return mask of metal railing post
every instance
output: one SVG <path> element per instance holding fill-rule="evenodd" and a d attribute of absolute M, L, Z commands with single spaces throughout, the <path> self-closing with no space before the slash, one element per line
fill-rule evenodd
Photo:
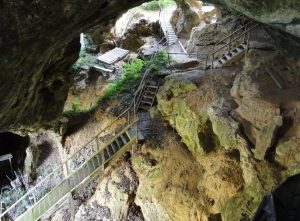
<path fill-rule="evenodd" d="M 71 219 L 69 220 L 74 221 L 75 219 L 75 212 L 73 200 L 72 194 L 70 191 L 69 196 L 70 208 L 71 206 L 70 210 L 71 208 Z"/>
<path fill-rule="evenodd" d="M 130 110 L 128 110 L 127 115 L 127 121 L 129 125 L 130 122 Z"/>
<path fill-rule="evenodd" d="M 249 50 L 250 38 L 250 32 L 248 32 L 247 35 L 247 41 L 246 52 L 247 54 Z"/>
<path fill-rule="evenodd" d="M 96 146 L 98 152 L 99 150 L 99 138 L 100 137 L 96 136 Z"/>
<path fill-rule="evenodd" d="M 231 36 L 229 39 L 228 50 L 228 54 L 230 52 L 231 48 Z"/>

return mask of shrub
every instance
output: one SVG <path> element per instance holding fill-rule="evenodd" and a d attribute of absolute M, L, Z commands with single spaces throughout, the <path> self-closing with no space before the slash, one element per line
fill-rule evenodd
<path fill-rule="evenodd" d="M 79 98 L 78 97 L 74 98 L 74 100 L 72 102 L 72 109 L 75 110 L 79 110 L 80 109 L 80 105 L 81 103 Z"/>
<path fill-rule="evenodd" d="M 175 1 L 171 0 L 161 0 L 159 1 L 162 7 L 164 8 L 173 7 L 171 6 L 176 6 L 176 5 Z"/>
<path fill-rule="evenodd" d="M 132 63 L 128 63 L 123 66 L 123 75 L 114 81 L 109 84 L 103 96 L 99 99 L 98 103 L 99 103 L 112 97 L 115 96 L 130 92 L 130 91 L 134 90 L 141 76 L 141 72 L 144 65 L 144 61 L 140 59 L 135 59 Z"/>
<path fill-rule="evenodd" d="M 176 3 L 172 0 L 161 0 L 157 1 L 153 1 L 142 4 L 141 7 L 143 10 L 150 11 L 156 11 L 160 10 L 159 4 L 160 4 L 162 8 L 166 8 L 171 7 L 176 5 Z"/>
<path fill-rule="evenodd" d="M 157 1 L 150 1 L 152 2 L 148 2 L 141 5 L 141 7 L 143 10 L 152 11 L 156 11 L 160 9 L 159 4 L 159 2 Z"/>
<path fill-rule="evenodd" d="M 158 52 L 158 53 L 152 62 L 152 63 L 149 64 L 151 69 L 151 72 L 156 72 L 161 69 L 165 68 L 169 61 L 169 57 L 167 52 L 165 51 L 167 50 L 162 50 Z M 147 63 L 151 62 L 152 61 L 148 60 Z"/>
<path fill-rule="evenodd" d="M 79 57 L 77 61 L 72 66 L 70 72 L 74 75 L 76 75 L 79 71 L 80 67 L 84 65 L 91 66 L 96 63 L 96 56 L 88 53 L 87 54 L 85 50 L 81 50 L 79 54 Z"/>

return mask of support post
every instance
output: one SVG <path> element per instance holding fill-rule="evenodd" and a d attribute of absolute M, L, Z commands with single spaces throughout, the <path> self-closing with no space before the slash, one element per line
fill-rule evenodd
<path fill-rule="evenodd" d="M 231 37 L 230 35 L 228 46 L 228 54 L 230 52 L 231 48 Z"/>
<path fill-rule="evenodd" d="M 214 67 L 214 57 L 215 57 L 213 53 L 212 55 L 212 60 L 211 64 L 212 70 Z"/>
<path fill-rule="evenodd" d="M 99 139 L 97 135 L 96 137 L 96 146 L 98 152 L 99 150 Z"/>
<path fill-rule="evenodd" d="M 127 123 L 130 124 L 130 110 L 128 110 L 127 115 Z"/>
<path fill-rule="evenodd" d="M 247 35 L 247 41 L 246 52 L 247 54 L 249 50 L 250 36 L 250 32 L 248 32 Z"/>
<path fill-rule="evenodd" d="M 73 221 L 75 220 L 75 212 L 73 200 L 72 194 L 70 191 L 69 196 L 70 209 L 71 215 L 70 220 Z"/>

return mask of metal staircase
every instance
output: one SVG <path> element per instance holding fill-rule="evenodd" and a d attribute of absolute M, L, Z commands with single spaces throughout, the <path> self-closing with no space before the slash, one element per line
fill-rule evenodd
<path fill-rule="evenodd" d="M 221 67 L 229 64 L 237 60 L 248 50 L 249 42 L 249 38 L 250 32 L 254 29 L 259 26 L 259 24 L 254 22 L 255 21 L 251 20 L 240 28 L 235 31 L 218 42 L 217 42 L 215 46 L 217 49 L 213 51 L 213 52 L 207 55 L 205 55 L 205 64 L 204 69 L 217 68 L 221 68 Z M 218 54 L 223 52 L 224 50 L 228 50 L 224 53 L 219 57 L 218 58 Z"/>
<path fill-rule="evenodd" d="M 162 32 L 166 40 L 168 46 L 170 46 L 176 44 L 178 41 L 178 39 L 172 26 L 169 20 L 167 19 L 162 15 L 161 14 L 162 12 L 165 13 L 162 7 L 159 2 L 160 11 L 159 16 L 159 23 L 162 30 Z"/>
<path fill-rule="evenodd" d="M 55 204 L 58 202 L 82 184 L 83 184 L 89 180 L 97 173 L 102 172 L 105 164 L 137 143 L 137 138 L 136 133 L 132 132 L 131 128 L 135 122 L 131 123 L 120 133 L 101 149 L 97 152 L 84 163 L 79 167 L 75 170 L 67 174 L 64 179 L 60 182 L 44 197 L 37 201 L 34 201 L 34 205 L 26 210 L 27 211 L 14 220 L 20 221 L 38 220 L 38 219 Z M 24 200 L 28 200 L 25 197 Z"/>
<path fill-rule="evenodd" d="M 150 110 L 150 109 L 154 104 L 156 97 L 156 95 L 159 89 L 159 84 L 157 84 L 153 85 L 149 83 L 145 85 L 142 95 L 142 99 L 141 97 L 139 104 L 138 102 L 138 108 L 141 109 L 148 111 Z"/>
<path fill-rule="evenodd" d="M 168 45 L 170 46 L 176 44 L 178 40 L 178 39 L 172 26 L 170 22 L 165 20 L 163 17 L 159 22 L 166 40 Z"/>
<path fill-rule="evenodd" d="M 104 166 L 134 145 L 137 145 L 139 139 L 143 139 L 139 133 L 137 122 L 138 122 L 137 115 L 138 106 L 144 97 L 145 86 L 151 71 L 151 66 L 158 53 L 154 53 L 151 58 L 146 68 L 139 85 L 128 108 L 117 117 L 91 140 L 45 177 L 41 180 L 24 195 L 7 209 L 0 214 L 0 220 L 33 221 L 37 220 L 43 216 L 46 212 L 65 201 L 68 196 L 71 196 L 74 191 L 88 182 L 97 175 L 103 175 Z M 122 126 L 121 131 L 110 139 L 110 141 L 101 146 L 100 143 L 102 136 L 109 134 L 119 126 L 119 119 L 126 119 L 126 123 Z"/>
<path fill-rule="evenodd" d="M 225 53 L 224 53 L 222 57 L 218 59 L 213 62 L 213 68 L 220 68 L 225 65 L 227 65 L 239 59 L 244 53 L 247 49 L 247 44 L 243 43 L 242 42 L 239 46 Z"/>

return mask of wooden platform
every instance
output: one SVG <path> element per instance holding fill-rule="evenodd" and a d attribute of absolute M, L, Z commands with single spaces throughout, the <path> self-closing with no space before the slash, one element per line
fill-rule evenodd
<path fill-rule="evenodd" d="M 114 49 L 104 54 L 97 57 L 97 61 L 101 63 L 112 65 L 114 63 L 125 58 L 129 53 L 129 50 L 127 50 L 120 48 L 114 48 Z"/>

